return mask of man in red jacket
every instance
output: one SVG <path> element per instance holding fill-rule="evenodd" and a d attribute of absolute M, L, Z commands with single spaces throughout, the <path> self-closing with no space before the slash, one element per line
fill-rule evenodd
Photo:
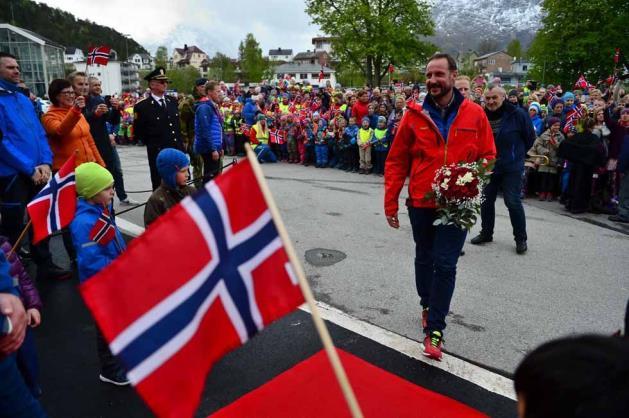
<path fill-rule="evenodd" d="M 385 165 L 385 214 L 390 227 L 399 228 L 398 211 L 398 198 L 407 176 L 410 176 L 407 204 L 416 249 L 415 264 L 416 286 L 422 308 L 421 316 L 424 339 L 424 355 L 440 361 L 445 320 L 454 290 L 457 262 L 468 231 L 453 225 L 433 225 L 436 215 L 436 202 L 424 198 L 429 191 L 437 169 L 446 164 L 462 162 L 474 162 L 482 159 L 493 160 L 496 154 L 492 131 L 483 109 L 472 101 L 465 100 L 459 91 L 453 88 L 457 74 L 456 62 L 450 55 L 438 53 L 429 59 L 426 69 L 426 84 L 429 92 L 423 104 L 410 102 L 400 124 Z"/>

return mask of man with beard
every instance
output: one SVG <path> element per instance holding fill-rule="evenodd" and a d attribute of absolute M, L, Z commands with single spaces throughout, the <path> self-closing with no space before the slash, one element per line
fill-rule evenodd
<path fill-rule="evenodd" d="M 468 232 L 455 225 L 433 225 L 437 215 L 435 199 L 426 199 L 426 194 L 430 192 L 436 171 L 446 164 L 475 162 L 482 159 L 494 160 L 495 150 L 491 128 L 482 108 L 464 97 L 454 86 L 457 75 L 456 62 L 449 54 L 437 53 L 429 59 L 426 69 L 426 83 L 429 92 L 422 105 L 410 100 L 400 124 L 385 164 L 385 213 L 387 221 L 392 228 L 399 229 L 398 210 L 398 198 L 407 176 L 410 175 L 407 205 L 415 243 L 415 281 L 422 308 L 421 321 L 424 337 L 424 355 L 433 359 L 440 360 L 442 356 L 443 331 L 446 327 L 445 318 L 449 311 L 451 299 L 454 291 L 457 263 Z"/>
<path fill-rule="evenodd" d="M 524 254 L 527 250 L 527 239 L 525 214 L 520 197 L 526 152 L 531 148 L 536 136 L 531 120 L 524 110 L 506 101 L 506 93 L 503 88 L 490 84 L 485 93 L 485 110 L 494 135 L 497 152 L 497 160 L 489 183 L 484 190 L 484 198 L 481 208 L 481 233 L 470 241 L 473 245 L 480 245 L 492 241 L 495 221 L 495 202 L 499 189 L 502 189 L 505 205 L 507 206 L 515 240 L 517 254 Z"/>

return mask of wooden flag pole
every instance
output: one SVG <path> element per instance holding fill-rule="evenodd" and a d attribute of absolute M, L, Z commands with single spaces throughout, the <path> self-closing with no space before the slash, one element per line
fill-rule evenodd
<path fill-rule="evenodd" d="M 16 250 L 25 236 L 33 221 L 29 219 L 29 221 L 24 228 L 13 246 L 7 256 L 7 259 L 12 256 L 12 255 Z"/>
<path fill-rule="evenodd" d="M 285 226 L 281 219 L 278 209 L 267 183 L 258 160 L 249 143 L 245 143 L 245 148 L 247 157 L 250 162 L 274 221 L 285 248 L 288 257 L 294 269 L 297 277 L 304 297 L 307 303 L 316 329 L 322 341 L 324 347 L 351 413 L 353 418 L 363 418 L 363 415 L 344 369 L 333 344 L 330 334 L 324 322 L 321 317 L 317 307 L 311 290 L 306 278 L 305 273 L 289 237 Z"/>

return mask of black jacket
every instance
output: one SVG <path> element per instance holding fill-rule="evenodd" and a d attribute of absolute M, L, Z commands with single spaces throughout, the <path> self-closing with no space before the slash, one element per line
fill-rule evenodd
<path fill-rule="evenodd" d="M 165 95 L 166 110 L 150 96 L 136 103 L 134 107 L 134 135 L 137 140 L 143 142 L 149 149 L 158 150 L 165 148 L 174 148 L 183 150 L 183 143 L 180 130 L 179 112 L 176 100 Z"/>
<path fill-rule="evenodd" d="M 527 151 L 531 148 L 536 138 L 536 134 L 529 116 L 523 109 L 505 101 L 502 106 L 502 119 L 498 135 L 494 138 L 497 152 L 497 158 L 494 171 L 498 173 L 521 171 L 524 169 L 524 163 Z"/>
<path fill-rule="evenodd" d="M 113 155 L 113 150 L 109 139 L 109 135 L 106 124 L 108 122 L 113 125 L 118 125 L 120 122 L 120 111 L 110 108 L 108 112 L 100 116 L 95 115 L 95 110 L 99 104 L 104 104 L 106 100 L 101 96 L 96 96 L 90 95 L 87 99 L 85 110 L 85 116 L 90 126 L 90 131 L 98 150 L 108 169 L 113 169 L 114 162 Z"/>

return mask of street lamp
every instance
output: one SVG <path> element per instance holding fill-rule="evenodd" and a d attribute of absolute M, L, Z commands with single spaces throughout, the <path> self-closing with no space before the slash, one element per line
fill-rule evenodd
<path fill-rule="evenodd" d="M 123 35 L 125 39 L 126 55 L 126 60 L 122 63 L 128 63 L 129 57 L 128 42 L 128 38 L 132 35 L 128 34 L 122 34 L 122 37 Z M 126 73 L 127 72 L 126 76 L 127 80 L 127 85 L 129 89 L 129 91 L 131 90 L 131 86 L 129 70 L 127 67 Z"/>

